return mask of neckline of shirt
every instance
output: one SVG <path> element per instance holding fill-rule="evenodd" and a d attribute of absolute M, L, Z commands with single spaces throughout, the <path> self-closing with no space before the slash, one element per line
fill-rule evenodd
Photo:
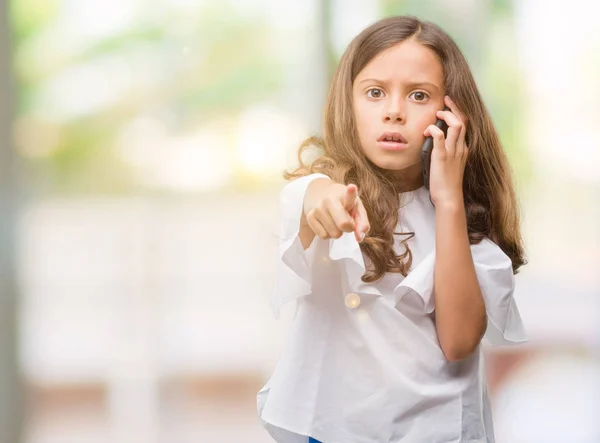
<path fill-rule="evenodd" d="M 429 192 L 425 187 L 424 185 L 420 187 L 413 190 L 402 192 L 398 195 L 399 198 L 406 197 L 418 197 L 423 198 L 426 196 L 428 196 Z"/>
<path fill-rule="evenodd" d="M 399 193 L 402 194 L 413 194 L 421 192 L 426 189 L 424 185 L 421 186 L 415 189 Z"/>

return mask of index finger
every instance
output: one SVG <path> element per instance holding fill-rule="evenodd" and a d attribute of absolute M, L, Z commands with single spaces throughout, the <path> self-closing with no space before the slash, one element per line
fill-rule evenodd
<path fill-rule="evenodd" d="M 449 96 L 445 96 L 444 101 L 445 104 L 456 117 L 466 126 L 467 122 L 467 118 L 464 115 L 458 108 L 457 106 Z"/>
<path fill-rule="evenodd" d="M 464 124 L 460 117 L 450 110 L 444 111 L 438 111 L 436 115 L 444 120 L 448 126 L 447 136 L 446 137 L 446 145 L 450 147 L 449 151 L 452 151 L 458 140 L 461 134 L 464 130 Z"/>
<path fill-rule="evenodd" d="M 358 195 L 358 191 L 357 186 L 353 184 L 349 184 L 346 189 L 346 193 L 343 199 L 343 203 L 344 207 L 347 211 L 349 211 L 353 209 L 356 203 L 356 200 Z"/>
<path fill-rule="evenodd" d="M 358 198 L 357 202 L 353 216 L 356 224 L 354 232 L 355 232 L 355 236 L 358 242 L 362 241 L 370 229 L 370 225 L 367 212 L 360 198 Z"/>

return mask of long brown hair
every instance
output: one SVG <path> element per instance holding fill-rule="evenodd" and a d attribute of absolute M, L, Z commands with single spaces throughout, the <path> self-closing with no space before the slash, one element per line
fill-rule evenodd
<path fill-rule="evenodd" d="M 399 256 L 394 252 L 394 232 L 399 220 L 399 185 L 391 173 L 376 166 L 365 157 L 359 145 L 353 109 L 352 90 L 354 80 L 362 69 L 379 53 L 405 40 L 413 39 L 434 51 L 438 55 L 444 70 L 445 90 L 468 120 L 466 138 L 469 150 L 464 176 L 463 188 L 470 244 L 478 244 L 485 236 L 491 239 L 511 258 L 514 274 L 525 263 L 518 208 L 509 164 L 489 115 L 484 105 L 472 74 L 465 58 L 451 37 L 436 25 L 410 16 L 397 16 L 383 19 L 366 28 L 350 43 L 339 63 L 332 82 L 324 113 L 323 138 L 311 137 L 302 144 L 297 155 L 301 165 L 292 172 L 285 172 L 284 177 L 289 180 L 314 172 L 324 173 L 340 184 L 354 183 L 358 185 L 361 199 L 367 211 L 371 228 L 360 247 L 371 263 L 362 279 L 366 282 L 378 281 L 387 272 L 399 272 L 406 276 L 412 264 L 412 255 L 407 243 L 408 237 L 402 240 L 406 250 Z M 309 164 L 305 164 L 303 154 L 311 145 L 321 148 L 321 155 Z"/>

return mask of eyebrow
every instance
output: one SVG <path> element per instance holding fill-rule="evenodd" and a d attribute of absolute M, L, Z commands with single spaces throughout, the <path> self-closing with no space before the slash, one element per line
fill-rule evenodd
<path fill-rule="evenodd" d="M 408 86 L 412 88 L 412 87 L 425 86 L 429 86 L 439 90 L 441 88 L 440 87 L 430 82 L 411 82 L 406 84 L 408 85 Z M 381 80 L 372 78 L 368 78 L 361 81 L 358 83 L 363 83 L 371 81 L 372 82 L 383 84 L 389 84 L 389 82 L 385 80 Z"/>

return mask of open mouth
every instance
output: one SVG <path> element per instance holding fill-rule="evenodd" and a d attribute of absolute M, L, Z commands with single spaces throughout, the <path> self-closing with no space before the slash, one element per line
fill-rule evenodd
<path fill-rule="evenodd" d="M 407 143 L 406 139 L 404 137 L 401 133 L 397 132 L 386 132 L 382 134 L 381 134 L 377 141 L 380 142 L 388 142 L 403 143 L 403 144 Z"/>
<path fill-rule="evenodd" d="M 387 149 L 394 150 L 403 149 L 407 147 L 407 141 L 401 133 L 397 132 L 386 132 L 381 134 L 377 141 L 382 148 Z"/>

